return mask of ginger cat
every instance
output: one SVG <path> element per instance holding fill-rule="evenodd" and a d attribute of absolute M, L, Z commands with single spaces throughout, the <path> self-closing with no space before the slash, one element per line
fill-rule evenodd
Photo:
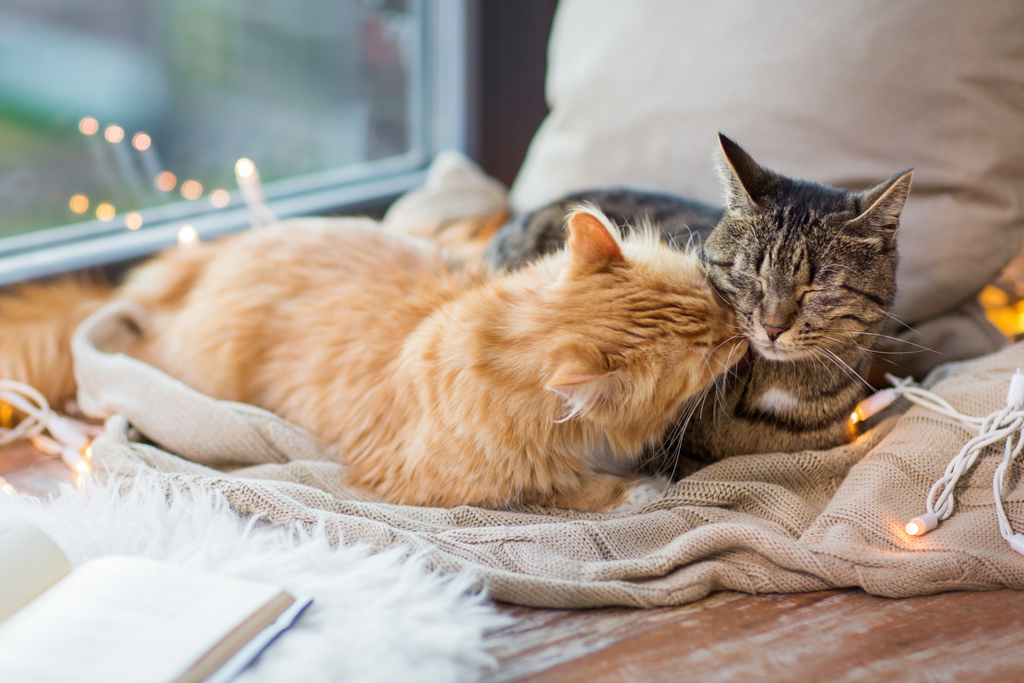
<path fill-rule="evenodd" d="M 651 230 L 622 239 L 615 227 L 596 209 L 579 209 L 570 216 L 567 248 L 513 273 L 495 274 L 456 264 L 429 242 L 381 232 L 373 221 L 294 221 L 163 254 L 138 268 L 111 296 L 135 301 L 152 311 L 151 324 L 132 354 L 214 398 L 250 403 L 273 411 L 336 446 L 351 484 L 396 503 L 433 506 L 471 505 L 494 508 L 525 502 L 597 511 L 625 505 L 636 482 L 593 471 L 587 456 L 609 444 L 622 457 L 633 457 L 662 438 L 685 403 L 743 357 L 747 343 L 736 335 L 732 313 L 714 293 L 696 256 L 662 246 Z M 27 345 L 18 343 L 19 329 L 33 322 L 5 315 L 18 307 L 9 299 L 0 303 L 0 368 L 8 376 L 46 387 L 68 386 L 68 378 L 40 376 L 41 368 L 66 368 L 66 364 L 24 357 Z M 79 311 L 104 298 L 90 295 L 64 298 Z"/>

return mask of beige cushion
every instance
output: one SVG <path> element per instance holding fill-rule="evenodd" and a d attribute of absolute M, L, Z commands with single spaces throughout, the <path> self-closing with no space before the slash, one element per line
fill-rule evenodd
<path fill-rule="evenodd" d="M 507 189 L 501 182 L 488 176 L 471 160 L 460 152 L 444 151 L 435 158 L 429 169 L 423 186 L 409 191 L 392 204 L 382 219 L 381 227 L 385 230 L 433 240 L 450 251 L 455 256 L 469 262 L 479 261 L 490 239 L 508 217 Z"/>
<path fill-rule="evenodd" d="M 959 306 L 995 277 L 1020 247 L 1024 206 L 1024 4 L 1018 0 L 976 2 L 929 0 L 766 3 L 752 0 L 563 0 L 557 13 L 549 50 L 548 97 L 552 110 L 532 144 L 511 196 L 515 210 L 532 209 L 573 190 L 620 184 L 651 187 L 722 204 L 709 159 L 719 130 L 736 139 L 762 164 L 788 175 L 860 189 L 907 167 L 916 167 L 912 194 L 904 212 L 899 242 L 902 257 L 895 314 L 908 321 L 922 320 Z"/>

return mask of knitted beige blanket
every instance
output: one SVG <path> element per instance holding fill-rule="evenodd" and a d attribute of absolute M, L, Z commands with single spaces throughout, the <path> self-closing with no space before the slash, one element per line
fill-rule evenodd
<path fill-rule="evenodd" d="M 308 433 L 259 408 L 211 399 L 123 353 L 146 323 L 146 310 L 115 302 L 98 311 L 78 329 L 73 342 L 80 405 L 89 414 L 108 418 L 105 433 L 93 442 L 95 470 L 130 476 L 145 471 L 173 482 L 188 480 L 219 490 L 240 514 L 262 513 L 266 519 L 283 526 L 323 524 L 337 542 L 370 544 L 375 549 L 399 547 L 424 555 L 441 571 L 472 569 L 493 599 L 541 607 L 668 606 L 697 600 L 714 591 L 791 592 L 858 586 L 875 595 L 903 597 L 953 590 L 1024 588 L 1024 558 L 1011 550 L 998 534 L 991 481 L 1002 452 L 987 453 L 957 487 L 955 515 L 925 537 L 911 538 L 902 530 L 906 521 L 923 511 L 928 488 L 971 434 L 954 421 L 917 408 L 872 430 L 853 444 L 828 451 L 734 457 L 701 470 L 634 511 L 600 515 L 535 507 L 500 512 L 473 508 L 429 509 L 385 504 L 344 484 L 345 468 Z M 1018 344 L 934 378 L 930 388 L 967 414 L 984 415 L 1004 405 L 1010 373 L 1024 362 L 1024 346 Z M 1006 475 L 1006 511 L 1015 530 L 1024 531 L 1024 487 L 1016 463 Z"/>

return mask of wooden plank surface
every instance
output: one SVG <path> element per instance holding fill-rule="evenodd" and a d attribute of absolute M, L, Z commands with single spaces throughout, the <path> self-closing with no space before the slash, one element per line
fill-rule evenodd
<path fill-rule="evenodd" d="M 617 642 L 585 656 L 516 680 L 533 683 L 617 683 L 631 681 L 716 683 L 733 681 L 774 683 L 784 681 L 826 681 L 840 683 L 930 682 L 971 683 L 1024 681 L 1024 592 L 951 593 L 898 600 L 873 597 L 859 591 L 846 590 L 805 594 L 750 596 L 691 613 L 657 628 Z"/>
<path fill-rule="evenodd" d="M 498 671 L 486 679 L 486 683 L 504 683 L 578 658 L 616 643 L 685 619 L 693 615 L 749 596 L 740 593 L 722 592 L 696 603 L 675 608 L 649 609 L 614 608 L 575 610 L 536 609 L 503 605 L 501 610 L 516 619 L 516 623 L 488 635 L 489 650 L 501 662 Z"/>

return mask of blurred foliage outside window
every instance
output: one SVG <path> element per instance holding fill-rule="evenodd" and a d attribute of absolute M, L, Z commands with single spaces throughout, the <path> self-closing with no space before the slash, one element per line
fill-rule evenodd
<path fill-rule="evenodd" d="M 316 177 L 330 171 L 347 170 L 352 179 L 373 174 L 375 161 L 391 159 L 414 168 L 424 162 L 423 7 L 417 0 L 0 0 L 0 238 L 90 220 L 138 229 L 144 209 L 174 202 L 194 202 L 197 210 L 223 206 L 235 186 L 233 166 L 240 157 L 253 158 L 265 182 Z"/>

